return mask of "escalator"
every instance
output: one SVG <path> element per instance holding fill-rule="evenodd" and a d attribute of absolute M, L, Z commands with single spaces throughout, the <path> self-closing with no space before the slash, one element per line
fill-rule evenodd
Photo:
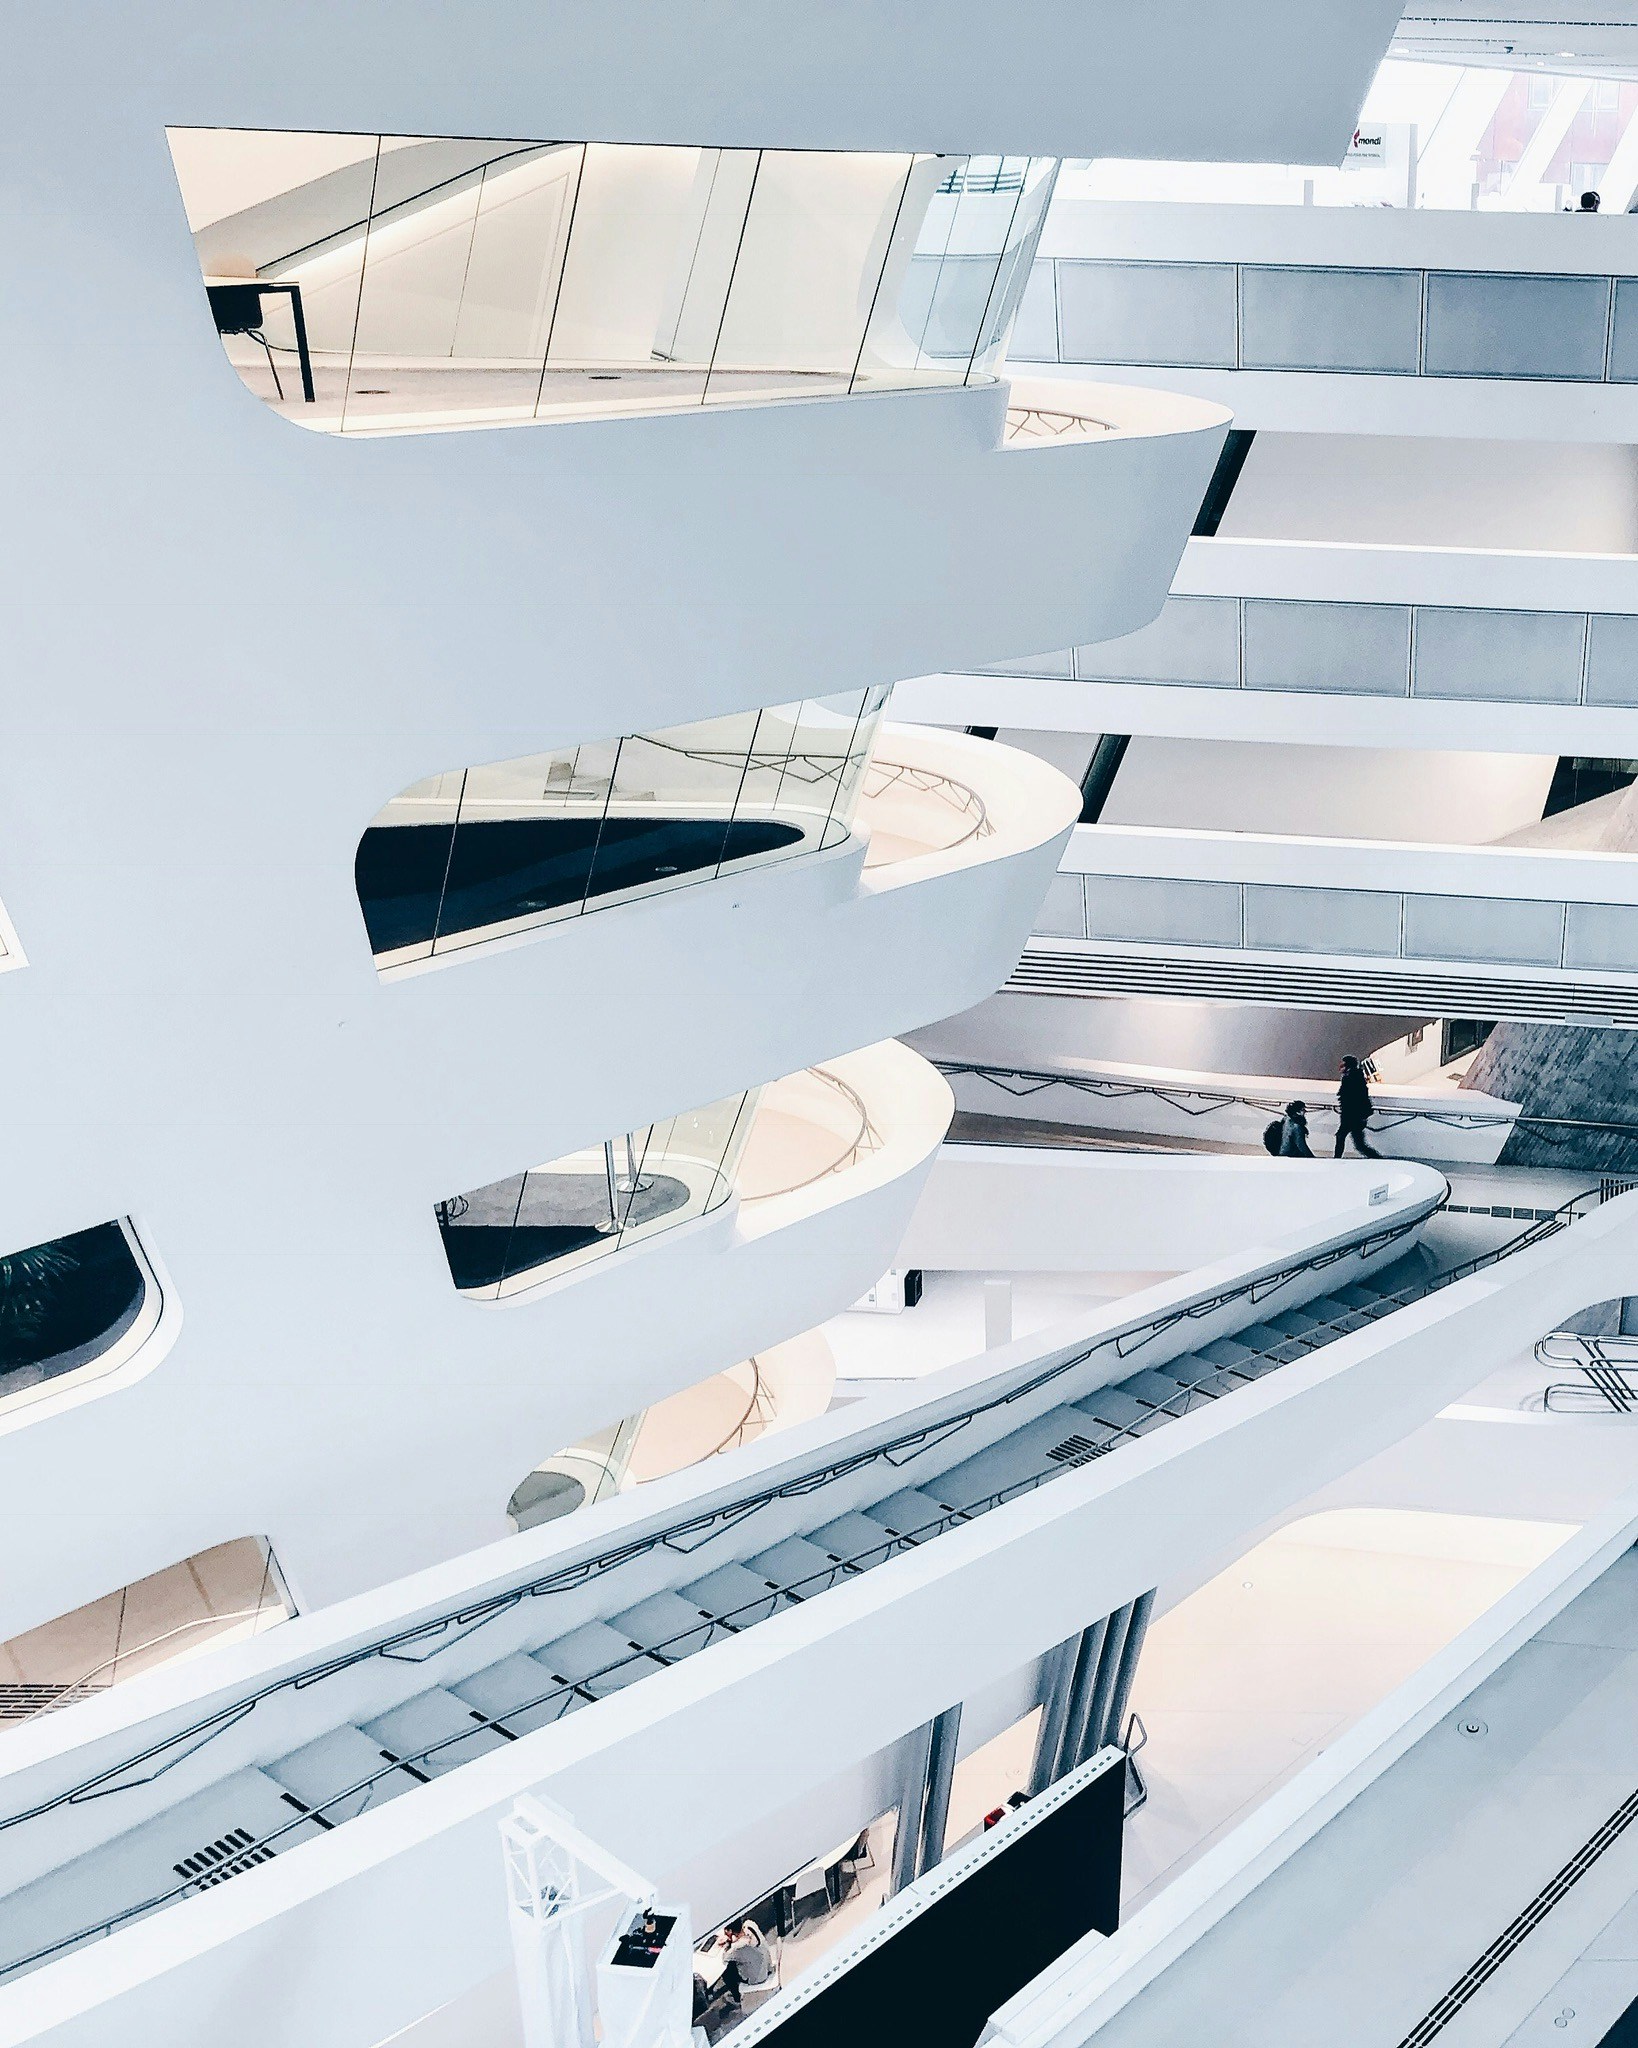
<path fill-rule="evenodd" d="M 292 1748 L 276 1747 L 11 1893 L 0 1916 L 0 1978 L 12 1976 L 233 1877 L 742 1632 L 1144 1440 L 1539 1239 L 1570 1219 L 1495 1228 L 1477 1252 L 1474 1220 L 1439 1217 L 1440 1195 L 1403 1192 L 1382 1222 L 1121 1325 L 1074 1349 L 1027 1360 L 838 1441 L 782 1476 L 755 1475 L 693 1507 L 626 1526 L 616 1549 L 579 1556 L 531 1582 L 494 1589 L 396 1634 L 373 1637 L 316 1669 L 289 1673 L 73 1788 L 0 1818 L 0 1839 L 68 1804 L 102 1803 L 157 1779 L 278 1695 L 318 1698 L 335 1691 L 335 1721 Z M 415 1685 L 415 1670 L 432 1662 L 438 1682 Z M 376 1693 L 375 1711 L 347 1706 Z M 381 1682 L 400 1693 L 380 1706 Z"/>

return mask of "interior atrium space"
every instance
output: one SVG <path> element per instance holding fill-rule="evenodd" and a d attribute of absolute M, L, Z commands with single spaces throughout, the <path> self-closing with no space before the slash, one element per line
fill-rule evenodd
<path fill-rule="evenodd" d="M 427 5 L 265 11 L 169 0 L 159 10 L 37 10 L 11 34 L 0 397 L 8 461 L 0 736 L 0 1538 L 0 2048 L 1601 2048 L 1638 2046 L 1638 9 L 1390 0 L 1016 0 L 1003 24 L 968 7 Z"/>

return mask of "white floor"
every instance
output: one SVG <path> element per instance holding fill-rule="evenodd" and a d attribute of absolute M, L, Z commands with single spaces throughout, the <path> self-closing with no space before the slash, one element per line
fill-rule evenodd
<path fill-rule="evenodd" d="M 1520 1580 L 1570 1533 L 1570 1525 L 1361 1507 L 1308 1515 L 1258 1545 L 1152 1624 L 1131 1701 L 1150 1735 L 1139 1761 L 1150 1799 L 1128 1824 L 1123 1891 L 1127 1916 L 1174 1879 L 1210 1845 Z"/>
<path fill-rule="evenodd" d="M 1178 2041 L 1210 2039 L 1214 2048 L 1383 2048 L 1406 2037 L 1627 1798 L 1638 1780 L 1638 1553 L 1629 1552 L 1098 2033 L 1100 2048 L 1173 2048 Z M 1440 2048 L 1492 2048 L 1508 2040 L 1591 2044 L 1600 2039 L 1622 1987 L 1613 1972 L 1588 1969 L 1582 1976 L 1598 2007 L 1584 2011 L 1560 1988 L 1578 1964 L 1631 1966 L 1635 1931 L 1621 1914 L 1638 1887 L 1638 1828 L 1627 1828 L 1439 2033 Z"/>
<path fill-rule="evenodd" d="M 1167 1278 L 1165 1274 L 1100 1275 L 1040 1273 L 994 1275 L 929 1271 L 925 1274 L 923 1298 L 914 1309 L 882 1314 L 852 1309 L 821 1326 L 836 1358 L 838 1396 L 845 1398 L 867 1392 L 880 1383 L 916 1379 L 981 1353 L 985 1348 L 985 1281 L 995 1279 L 1011 1282 L 1011 1335 L 1017 1338 L 1085 1317 L 1107 1303 Z"/>

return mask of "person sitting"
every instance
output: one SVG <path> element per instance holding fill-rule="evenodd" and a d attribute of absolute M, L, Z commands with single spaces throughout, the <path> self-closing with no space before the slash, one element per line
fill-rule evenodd
<path fill-rule="evenodd" d="M 721 1980 L 727 1996 L 734 2005 L 741 2005 L 743 1988 L 764 1985 L 772 1975 L 772 1958 L 758 1923 L 748 1917 L 727 1922 L 717 1938 L 716 1946 L 724 1952 L 725 1958 Z"/>
<path fill-rule="evenodd" d="M 1314 1157 L 1309 1141 L 1306 1103 L 1299 1099 L 1286 1104 L 1280 1140 L 1279 1156 L 1289 1158 L 1303 1158 L 1310 1159 Z"/>
<path fill-rule="evenodd" d="M 1371 1158 L 1382 1157 L 1365 1137 L 1366 1126 L 1374 1108 L 1364 1067 L 1358 1057 L 1349 1055 L 1342 1058 L 1338 1094 L 1338 1125 L 1334 1157 L 1341 1159 L 1347 1141 L 1351 1140 L 1360 1155 Z"/>
<path fill-rule="evenodd" d="M 1601 202 L 1601 195 L 1595 190 L 1586 190 L 1580 196 L 1577 212 L 1584 214 L 1594 214 L 1600 210 Z"/>

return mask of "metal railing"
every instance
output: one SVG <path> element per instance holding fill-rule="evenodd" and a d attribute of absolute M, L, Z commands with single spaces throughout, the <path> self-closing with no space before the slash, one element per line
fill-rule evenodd
<path fill-rule="evenodd" d="M 1573 1413 L 1590 1406 L 1602 1412 L 1625 1415 L 1638 1408 L 1638 1336 L 1601 1337 L 1557 1331 L 1537 1341 L 1533 1357 L 1542 1364 L 1567 1367 L 1582 1374 L 1580 1380 L 1552 1382 L 1543 1391 L 1542 1408 L 1550 1413 Z"/>
<path fill-rule="evenodd" d="M 1193 1120 L 1240 1108 L 1271 1116 L 1283 1114 L 1289 1094 L 1314 1084 L 1291 1080 L 1285 1096 L 1264 1096 L 1232 1090 L 1173 1085 L 967 1061 L 936 1060 L 932 1063 L 949 1079 L 971 1076 L 984 1080 L 1017 1100 L 1028 1100 L 1052 1088 L 1063 1088 L 1089 1097 L 1113 1102 L 1137 1098 L 1149 1098 Z M 1550 1144 L 1569 1146 L 1588 1134 L 1625 1136 L 1638 1142 L 1638 1124 L 1546 1117 L 1487 1110 L 1427 1106 L 1374 1110 L 1368 1128 L 1378 1133 L 1418 1124 L 1459 1131 L 1526 1127 Z M 1314 1106 L 1323 1111 L 1333 1106 L 1322 1101 Z"/>
<path fill-rule="evenodd" d="M 1093 416 L 1063 410 L 1030 406 L 1010 406 L 1006 412 L 1002 445 L 1011 447 L 1021 443 L 1043 443 L 1084 438 L 1118 431 L 1116 424 Z"/>
<path fill-rule="evenodd" d="M 58 1689 L 57 1696 L 42 1702 L 29 1712 L 0 1725 L 19 1728 L 109 1687 L 94 1684 L 102 1675 L 190 1633 L 206 1628 L 220 1632 L 240 1621 L 255 1619 L 273 1613 L 281 1621 L 290 1617 L 282 1605 L 271 1605 L 264 1601 L 254 1607 L 198 1617 L 130 1647 L 122 1645 L 113 1654 Z"/>
<path fill-rule="evenodd" d="M 1264 1301 L 1298 1276 L 1375 1253 L 1418 1232 L 1448 1198 L 1448 1189 L 1393 1224 L 1292 1260 L 1103 1336 L 1009 1389 L 957 1413 L 729 1502 L 448 1614 L 423 1622 L 271 1683 L 71 1789 L 0 1820 L 0 1832 L 57 1810 L 153 1782 L 276 1695 L 299 1691 L 376 1658 L 399 1663 L 424 1664 L 524 1601 L 578 1589 L 621 1565 L 663 1547 L 685 1556 L 777 1500 L 805 1497 L 876 1462 L 901 1467 L 971 1423 L 1038 1391 L 1105 1351 L 1124 1360 L 1165 1332 L 1241 1300 Z M 722 1633 L 731 1637 L 768 1615 L 1038 1488 L 1070 1466 L 1050 1465 L 961 1508 L 948 1509 L 910 1531 L 893 1532 L 811 1574 L 717 1615 L 574 1680 L 557 1680 L 538 1697 L 508 1710 L 515 1717 L 553 1704 L 595 1704 L 597 1684 L 636 1660 L 668 1665 Z M 429 1761 L 487 1728 L 505 1740 L 519 1739 L 498 1720 L 474 1715 L 473 1725 L 400 1757 L 383 1752 L 383 1764 L 255 1842 L 262 1853 L 311 1822 L 333 1828 L 324 1810 L 364 1796 L 400 1770 L 425 1782 Z M 1588 1189 L 1515 1238 L 1409 1287 L 1378 1295 L 1383 1315 L 1442 1290 L 1562 1230 L 1605 1192 Z M 2 1980 L 194 1893 L 200 1881 L 190 1878 L 46 1945 L 0 1969 Z M 1187 1413 L 1196 1402 L 1222 1398 L 1224 1377 L 1254 1378 L 1215 1366 L 1165 1402 L 1139 1401 L 1150 1419 Z M 1117 1435 L 1090 1455 L 1099 1456 L 1145 1433 L 1143 1425 L 1108 1425 Z M 1359 1310 L 1312 1325 L 1347 1335 L 1359 1327 Z"/>
<path fill-rule="evenodd" d="M 880 801 L 895 789 L 907 789 L 944 807 L 953 815 L 954 827 L 949 837 L 923 849 L 927 852 L 945 852 L 975 839 L 994 836 L 984 799 L 967 784 L 931 768 L 873 757 L 867 766 L 861 792 L 861 804 Z M 892 865 L 892 860 L 872 860 L 867 853 L 866 867 Z"/>
<path fill-rule="evenodd" d="M 798 1192 L 853 1166 L 860 1158 L 878 1151 L 883 1143 L 861 1096 L 851 1085 L 829 1069 L 815 1066 L 789 1078 L 796 1082 L 808 1077 L 819 1081 L 843 1102 L 850 1118 L 849 1132 L 839 1133 L 839 1150 L 833 1159 L 803 1177 L 779 1188 L 762 1188 L 753 1193 L 740 1193 L 742 1207 Z M 770 1091 L 766 1091 L 758 1110 L 766 1105 Z M 755 1122 L 751 1130 L 754 1142 Z"/>

